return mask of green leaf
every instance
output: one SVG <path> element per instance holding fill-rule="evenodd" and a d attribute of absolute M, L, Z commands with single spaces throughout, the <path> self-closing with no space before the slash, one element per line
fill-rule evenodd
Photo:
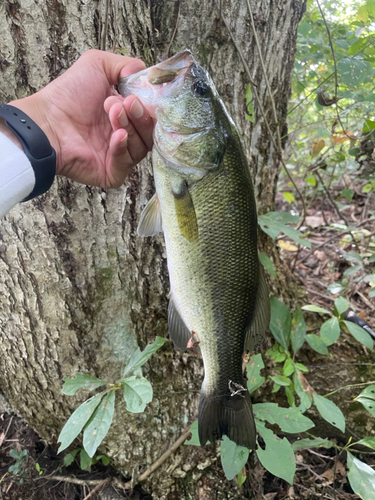
<path fill-rule="evenodd" d="M 356 399 L 358 401 L 367 409 L 371 415 L 375 417 L 375 385 L 370 385 L 364 389 Z"/>
<path fill-rule="evenodd" d="M 306 339 L 311 348 L 317 352 L 324 355 L 330 354 L 325 343 L 322 338 L 317 335 L 313 334 L 306 334 Z"/>
<path fill-rule="evenodd" d="M 368 73 L 369 69 L 369 64 L 360 59 L 354 58 L 342 58 L 337 64 L 337 70 L 343 82 L 350 87 L 356 87 L 363 82 Z"/>
<path fill-rule="evenodd" d="M 57 441 L 61 443 L 57 453 L 59 453 L 68 447 L 79 434 L 96 409 L 105 393 L 104 391 L 87 400 L 76 409 L 66 423 L 61 431 Z"/>
<path fill-rule="evenodd" d="M 359 253 L 354 251 L 349 251 L 351 252 L 345 252 L 343 255 L 346 260 L 349 261 L 355 262 L 361 264 L 363 263 L 363 259 Z"/>
<path fill-rule="evenodd" d="M 101 456 L 101 460 L 103 465 L 106 466 L 108 466 L 110 462 L 110 460 L 106 455 L 102 455 L 104 456 Z"/>
<path fill-rule="evenodd" d="M 321 438 L 317 438 L 311 439 L 305 438 L 307 439 L 302 439 L 298 441 L 295 441 L 292 445 L 293 450 L 296 451 L 303 449 L 310 448 L 321 448 L 319 447 L 330 448 L 334 446 L 336 444 L 329 440 Z"/>
<path fill-rule="evenodd" d="M 375 471 L 369 466 L 363 462 L 357 459 L 349 452 L 348 453 L 347 462 L 349 467 L 348 478 L 351 486 L 354 492 L 359 495 L 362 500 L 373 500 L 375 497 Z"/>
<path fill-rule="evenodd" d="M 123 377 L 125 377 L 139 368 L 147 362 L 148 360 L 168 339 L 161 337 L 157 336 L 155 340 L 152 344 L 147 345 L 142 353 L 139 348 L 132 354 L 125 368 L 124 372 Z"/>
<path fill-rule="evenodd" d="M 254 416 L 260 420 L 265 420 L 271 424 L 276 424 L 280 427 L 282 431 L 289 433 L 294 433 L 303 432 L 315 426 L 314 423 L 300 412 L 298 408 L 294 407 L 284 408 L 280 407 L 275 403 L 260 403 L 253 405 Z"/>
<path fill-rule="evenodd" d="M 294 390 L 291 388 L 293 387 L 292 385 L 288 387 L 284 387 L 288 402 L 288 403 L 290 407 L 295 407 L 295 401 Z"/>
<path fill-rule="evenodd" d="M 322 308 L 318 306 L 314 305 L 310 304 L 312 305 L 306 305 L 301 308 L 304 310 L 305 310 L 313 312 L 317 312 L 319 313 L 332 315 L 332 313 L 326 309 Z"/>
<path fill-rule="evenodd" d="M 282 375 L 274 375 L 269 377 L 272 380 L 277 384 L 280 386 L 287 386 L 291 385 L 291 381 L 289 378 Z"/>
<path fill-rule="evenodd" d="M 364 122 L 363 129 L 363 133 L 368 133 L 375 129 L 375 121 L 369 119 L 365 119 Z"/>
<path fill-rule="evenodd" d="M 342 283 L 332 283 L 327 287 L 327 291 L 332 294 L 334 294 L 339 293 L 345 289 L 345 286 L 342 285 Z"/>
<path fill-rule="evenodd" d="M 312 176 L 310 176 L 306 178 L 306 181 L 311 185 L 314 187 L 316 186 L 316 179 Z"/>
<path fill-rule="evenodd" d="M 63 461 L 63 465 L 66 467 L 70 466 L 73 462 L 77 454 L 81 449 L 82 448 L 76 448 L 69 453 L 64 456 Z"/>
<path fill-rule="evenodd" d="M 325 322 L 321 327 L 320 332 L 320 336 L 326 346 L 329 346 L 336 342 L 340 335 L 340 325 L 337 317 L 333 317 Z"/>
<path fill-rule="evenodd" d="M 294 453 L 290 443 L 285 437 L 282 440 L 276 436 L 273 432 L 265 427 L 265 424 L 258 420 L 256 420 L 257 430 L 262 437 L 265 443 L 265 451 L 260 447 L 256 450 L 257 456 L 264 467 L 272 474 L 285 480 L 290 484 L 293 484 L 293 480 L 296 468 Z"/>
<path fill-rule="evenodd" d="M 368 436 L 366 437 L 355 443 L 353 443 L 357 446 L 358 445 L 362 445 L 370 448 L 374 450 L 375 450 L 375 438 L 373 437 Z"/>
<path fill-rule="evenodd" d="M 314 403 L 323 419 L 343 432 L 345 432 L 345 419 L 340 409 L 331 401 L 315 393 L 314 393 L 313 397 Z"/>
<path fill-rule="evenodd" d="M 273 335 L 277 342 L 283 346 L 287 351 L 288 349 L 291 332 L 291 315 L 289 310 L 286 305 L 279 300 L 274 296 L 270 298 L 271 306 L 271 315 L 270 328 Z"/>
<path fill-rule="evenodd" d="M 298 30 L 298 32 L 304 36 L 305 38 L 309 32 L 310 32 L 312 28 L 311 28 L 310 24 L 305 21 L 304 21 L 299 25 Z"/>
<path fill-rule="evenodd" d="M 239 488 L 240 487 L 241 487 L 244 482 L 245 482 L 246 478 L 246 473 L 244 473 L 242 472 L 246 470 L 244 469 L 242 469 L 238 474 L 237 479 Z"/>
<path fill-rule="evenodd" d="M 295 197 L 291 192 L 285 191 L 287 192 L 283 192 L 283 195 L 285 199 L 288 203 L 293 203 L 291 202 L 295 201 Z"/>
<path fill-rule="evenodd" d="M 189 445 L 200 446 L 199 436 L 198 431 L 198 420 L 196 420 L 190 427 L 190 431 L 192 435 L 190 439 L 185 441 L 184 443 L 185 445 Z"/>
<path fill-rule="evenodd" d="M 149 381 L 143 377 L 139 379 L 133 376 L 127 378 L 123 381 L 124 389 L 124 397 L 126 404 L 126 409 L 130 412 L 135 413 L 139 413 L 143 412 L 147 404 L 152 401 L 153 393 L 152 387 Z"/>
<path fill-rule="evenodd" d="M 108 383 L 100 379 L 83 373 L 77 373 L 74 379 L 71 379 L 67 377 L 63 377 L 64 384 L 62 389 L 62 393 L 66 395 L 75 395 L 76 391 L 81 388 L 85 390 L 94 390 Z"/>
<path fill-rule="evenodd" d="M 341 316 L 350 306 L 349 302 L 345 299 L 343 297 L 339 296 L 340 297 L 336 298 L 334 303 L 337 314 Z"/>
<path fill-rule="evenodd" d="M 245 94 L 246 108 L 246 116 L 247 120 L 253 123 L 255 123 L 254 110 L 253 99 L 253 95 L 252 93 L 250 84 L 248 84 L 246 90 Z"/>
<path fill-rule="evenodd" d="M 298 370 L 304 372 L 309 372 L 309 370 L 304 364 L 300 363 L 295 363 L 295 367 L 297 371 Z"/>
<path fill-rule="evenodd" d="M 251 357 L 246 367 L 247 373 L 247 387 L 250 394 L 260 387 L 266 379 L 259 373 L 264 368 L 264 364 L 261 353 Z"/>
<path fill-rule="evenodd" d="M 348 50 L 348 55 L 353 55 L 363 50 L 367 45 L 367 43 L 368 41 L 366 37 L 362 37 L 364 38 L 359 38 L 357 41 L 352 44 Z"/>
<path fill-rule="evenodd" d="M 369 15 L 368 11 L 365 5 L 363 5 L 359 7 L 357 15 L 358 15 L 359 20 L 365 23 L 368 21 Z"/>
<path fill-rule="evenodd" d="M 294 373 L 295 369 L 294 363 L 292 359 L 290 358 L 288 358 L 285 362 L 283 368 L 283 375 L 287 377 Z"/>
<path fill-rule="evenodd" d="M 298 408 L 301 413 L 305 412 L 308 408 L 310 408 L 312 403 L 312 399 L 308 393 L 304 390 L 300 379 L 297 372 L 295 372 L 293 376 L 293 382 L 295 390 L 295 391 L 300 399 L 300 405 Z"/>
<path fill-rule="evenodd" d="M 345 270 L 346 271 L 342 274 L 346 277 L 349 277 L 355 275 L 361 268 L 362 270 L 363 265 L 361 264 L 353 266 L 352 266 Z"/>
<path fill-rule="evenodd" d="M 368 193 L 372 191 L 373 187 L 371 183 L 369 183 L 364 186 L 363 185 L 362 192 L 363 193 Z"/>
<path fill-rule="evenodd" d="M 220 446 L 221 461 L 225 475 L 228 480 L 232 480 L 236 475 L 240 473 L 247 461 L 249 456 L 249 449 L 245 447 L 238 445 L 232 441 L 226 436 L 224 435 L 222 440 Z"/>
<path fill-rule="evenodd" d="M 346 326 L 351 334 L 357 341 L 361 343 L 369 349 L 372 350 L 373 348 L 373 340 L 372 338 L 363 328 L 356 324 L 345 320 L 344 322 Z"/>
<path fill-rule="evenodd" d="M 276 277 L 276 271 L 274 266 L 270 258 L 263 252 L 259 252 L 258 256 L 260 261 L 263 266 L 268 272 L 271 276 Z"/>
<path fill-rule="evenodd" d="M 351 189 L 343 189 L 342 194 L 348 201 L 352 200 L 354 195 L 355 191 Z"/>
<path fill-rule="evenodd" d="M 297 243 L 309 248 L 311 248 L 311 242 L 305 239 L 303 233 L 289 226 L 285 225 L 287 223 L 295 223 L 299 222 L 300 218 L 296 216 L 293 216 L 287 212 L 269 212 L 269 213 L 262 215 L 258 217 L 258 222 L 260 226 L 263 231 L 274 239 L 282 232 Z"/>
<path fill-rule="evenodd" d="M 90 457 L 93 457 L 98 447 L 106 436 L 111 425 L 114 413 L 115 395 L 115 391 L 111 391 L 103 398 L 93 414 L 89 422 L 86 426 L 83 433 L 83 446 L 85 450 Z"/>
<path fill-rule="evenodd" d="M 302 312 L 301 308 L 298 308 L 295 313 L 292 323 L 291 334 L 291 340 L 292 348 L 295 355 L 303 344 L 306 338 L 306 324 Z"/>
<path fill-rule="evenodd" d="M 366 0 L 366 7 L 368 11 L 369 14 L 374 17 L 375 15 L 375 0 Z"/>
<path fill-rule="evenodd" d="M 84 449 L 81 449 L 80 456 L 80 468 L 83 470 L 89 470 L 93 464 L 92 458 L 90 457 Z"/>
<path fill-rule="evenodd" d="M 357 147 L 351 147 L 349 150 L 349 155 L 353 157 L 355 157 L 359 152 L 360 154 L 360 149 Z"/>

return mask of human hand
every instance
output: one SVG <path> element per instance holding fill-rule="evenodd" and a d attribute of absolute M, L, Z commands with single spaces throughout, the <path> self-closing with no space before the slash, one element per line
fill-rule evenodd
<path fill-rule="evenodd" d="M 146 110 L 135 96 L 130 96 L 124 99 L 112 88 L 120 79 L 145 68 L 144 64 L 141 60 L 97 50 L 88 50 L 67 71 L 36 94 L 10 103 L 22 110 L 42 128 L 56 152 L 57 160 L 56 173 L 82 183 L 108 188 L 121 186 L 133 166 L 143 159 L 152 146 L 153 121 Z"/>

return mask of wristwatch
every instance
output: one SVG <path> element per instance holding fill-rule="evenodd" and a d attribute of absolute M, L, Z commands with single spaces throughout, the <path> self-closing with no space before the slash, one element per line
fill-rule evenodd
<path fill-rule="evenodd" d="M 0 104 L 0 117 L 4 118 L 7 126 L 19 139 L 23 147 L 24 152 L 28 158 L 34 171 L 36 181 L 33 191 L 22 201 L 27 201 L 46 192 L 52 186 L 56 171 L 56 154 L 46 135 L 42 130 L 31 118 L 18 108 L 8 104 Z"/>

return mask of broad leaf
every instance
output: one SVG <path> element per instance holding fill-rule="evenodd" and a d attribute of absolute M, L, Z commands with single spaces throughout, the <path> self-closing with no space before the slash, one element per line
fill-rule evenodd
<path fill-rule="evenodd" d="M 318 448 L 322 447 L 326 448 L 330 448 L 336 444 L 331 441 L 326 439 L 321 438 L 317 438 L 311 439 L 306 438 L 298 441 L 295 441 L 292 445 L 293 450 L 296 451 L 307 448 Z"/>
<path fill-rule="evenodd" d="M 91 466 L 93 465 L 93 462 L 91 458 L 84 449 L 81 449 L 80 454 L 80 468 L 83 470 L 90 470 Z"/>
<path fill-rule="evenodd" d="M 146 363 L 149 358 L 169 339 L 157 336 L 155 340 L 152 344 L 147 345 L 142 353 L 139 348 L 132 354 L 125 368 L 123 376 L 125 377 L 139 368 Z"/>
<path fill-rule="evenodd" d="M 313 397 L 314 403 L 323 419 L 343 432 L 345 432 L 345 419 L 340 409 L 331 401 L 324 397 L 314 393 Z"/>
<path fill-rule="evenodd" d="M 83 428 L 89 420 L 100 402 L 105 393 L 105 390 L 86 401 L 77 408 L 73 413 L 66 423 L 61 432 L 57 440 L 61 444 L 58 450 L 58 454 L 59 453 L 68 447 L 73 441 L 80 433 Z"/>
<path fill-rule="evenodd" d="M 139 379 L 133 376 L 127 378 L 123 381 L 124 389 L 124 397 L 126 404 L 126 409 L 130 412 L 135 413 L 139 413 L 143 412 L 147 404 L 152 401 L 153 393 L 152 387 L 149 381 L 143 377 Z"/>
<path fill-rule="evenodd" d="M 349 86 L 353 88 L 358 86 L 366 77 L 370 68 L 370 64 L 360 59 L 354 58 L 342 58 L 337 64 L 337 70 L 343 82 Z"/>
<path fill-rule="evenodd" d="M 306 334 L 306 339 L 311 348 L 317 352 L 324 355 L 330 354 L 325 343 L 322 338 L 314 334 Z"/>
<path fill-rule="evenodd" d="M 374 450 L 375 450 L 375 438 L 373 437 L 368 436 L 355 443 L 356 447 L 358 445 L 362 445 L 370 448 Z"/>
<path fill-rule="evenodd" d="M 306 324 L 302 312 L 301 308 L 298 308 L 295 313 L 292 323 L 291 336 L 291 340 L 293 352 L 296 354 L 303 344 L 306 338 Z"/>
<path fill-rule="evenodd" d="M 260 403 L 253 405 L 253 411 L 256 418 L 264 421 L 265 420 L 271 424 L 277 424 L 283 432 L 294 433 L 303 432 L 315 426 L 314 423 L 308 418 L 303 415 L 298 408 L 294 407 L 284 408 L 280 407 L 275 403 Z"/>
<path fill-rule="evenodd" d="M 289 378 L 283 375 L 274 375 L 269 377 L 272 380 L 277 384 L 281 386 L 290 386 L 292 382 L 291 381 Z"/>
<path fill-rule="evenodd" d="M 270 430 L 265 427 L 265 424 L 258 420 L 256 420 L 257 430 L 262 437 L 265 443 L 265 451 L 260 447 L 256 450 L 257 456 L 264 467 L 272 474 L 285 480 L 290 484 L 293 484 L 293 480 L 296 468 L 295 458 L 292 446 L 286 438 L 280 439 Z"/>
<path fill-rule="evenodd" d="M 226 436 L 224 435 L 220 445 L 221 461 L 226 478 L 229 480 L 233 479 L 238 473 L 240 473 L 247 461 L 249 456 L 249 449 L 245 447 L 237 445 Z"/>
<path fill-rule="evenodd" d="M 352 322 L 348 321 L 345 320 L 344 322 L 346 326 L 351 334 L 357 341 L 361 343 L 369 349 L 372 350 L 373 348 L 373 340 L 371 336 L 364 329 L 358 325 Z"/>
<path fill-rule="evenodd" d="M 300 405 L 298 408 L 301 413 L 305 412 L 307 409 L 311 407 L 312 403 L 312 399 L 307 391 L 304 390 L 300 379 L 298 375 L 299 374 L 295 372 L 293 376 L 294 389 L 300 399 Z"/>
<path fill-rule="evenodd" d="M 68 395 L 74 395 L 77 390 L 81 388 L 85 390 L 94 390 L 108 383 L 98 378 L 82 373 L 77 373 L 74 379 L 71 379 L 67 377 L 63 377 L 64 384 L 62 389 L 62 393 Z"/>
<path fill-rule="evenodd" d="M 111 425 L 114 413 L 115 395 L 115 391 L 111 391 L 104 397 L 96 409 L 84 430 L 83 437 L 83 446 L 89 456 L 93 457 L 98 447 L 106 436 Z"/>
<path fill-rule="evenodd" d="M 320 336 L 326 346 L 329 346 L 336 342 L 340 335 L 340 325 L 337 317 L 333 317 L 325 322 L 321 327 L 320 332 Z"/>
<path fill-rule="evenodd" d="M 291 331 L 291 315 L 289 310 L 286 305 L 279 300 L 275 297 L 271 297 L 270 301 L 271 305 L 271 315 L 270 328 L 273 335 L 277 342 L 278 342 L 288 351 Z"/>
<path fill-rule="evenodd" d="M 364 389 L 356 399 L 358 401 L 368 410 L 371 415 L 375 417 L 375 385 L 370 385 Z"/>
<path fill-rule="evenodd" d="M 260 372 L 264 367 L 263 359 L 261 354 L 257 354 L 252 356 L 249 361 L 246 367 L 247 373 L 247 387 L 250 393 L 254 392 L 258 388 L 262 385 L 265 380 L 264 376 L 261 376 Z"/>
<path fill-rule="evenodd" d="M 304 310 L 305 310 L 313 312 L 317 312 L 319 313 L 332 315 L 332 313 L 326 309 L 320 307 L 312 304 L 310 305 L 306 305 L 301 308 Z"/>
<path fill-rule="evenodd" d="M 336 298 L 334 303 L 336 311 L 337 311 L 338 315 L 342 315 L 350 306 L 349 302 L 344 298 L 340 296 L 337 298 Z"/>
<path fill-rule="evenodd" d="M 200 444 L 198 432 L 198 420 L 196 420 L 190 427 L 191 437 L 190 439 L 185 441 L 184 443 L 185 445 L 189 445 L 200 446 Z"/>
<path fill-rule="evenodd" d="M 369 466 L 363 462 L 357 459 L 349 452 L 348 453 L 347 462 L 349 467 L 348 478 L 351 486 L 354 492 L 359 495 L 362 500 L 373 500 L 375 497 L 375 471 Z"/>
<path fill-rule="evenodd" d="M 270 258 L 263 252 L 259 252 L 258 256 L 261 263 L 271 276 L 276 277 L 276 271 L 274 266 Z"/>

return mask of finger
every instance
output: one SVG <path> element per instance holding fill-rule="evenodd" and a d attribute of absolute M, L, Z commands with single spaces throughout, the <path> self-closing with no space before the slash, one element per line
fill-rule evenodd
<path fill-rule="evenodd" d="M 135 96 L 128 96 L 124 101 L 124 105 L 125 111 L 129 119 L 137 132 L 137 133 L 145 145 L 148 151 L 152 150 L 153 141 L 152 137 L 154 125 L 154 123 L 150 115 L 147 110 Z M 129 145 L 130 148 L 130 142 Z"/>
<path fill-rule="evenodd" d="M 118 96 L 111 96 L 107 98 L 106 99 L 104 102 L 104 109 L 108 115 L 110 109 L 114 104 L 123 102 L 123 98 L 121 96 L 117 95 Z"/>
<path fill-rule="evenodd" d="M 130 124 L 128 119 L 122 102 L 117 101 L 110 108 L 108 113 L 111 125 L 114 131 L 118 130 L 120 128 L 125 128 Z"/>
<path fill-rule="evenodd" d="M 144 62 L 139 59 L 120 55 L 109 52 L 92 49 L 85 52 L 77 62 L 81 60 L 100 66 L 104 71 L 110 85 L 116 85 L 119 80 L 121 70 L 125 67 L 131 65 L 133 74 L 134 73 L 146 68 Z"/>
<path fill-rule="evenodd" d="M 109 150 L 110 150 L 110 156 L 107 174 L 109 187 L 121 187 L 134 164 L 128 150 L 128 135 L 125 129 L 119 129 L 112 134 Z"/>

